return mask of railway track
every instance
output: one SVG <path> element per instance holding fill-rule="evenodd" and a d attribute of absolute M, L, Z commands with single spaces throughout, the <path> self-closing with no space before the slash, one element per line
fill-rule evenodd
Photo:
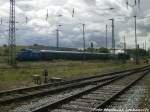
<path fill-rule="evenodd" d="M 48 84 L 37 86 L 30 87 L 26 88 L 17 89 L 13 90 L 11 90 L 0 92 L 0 104 L 3 105 L 4 105 L 8 103 L 12 103 L 18 101 L 26 100 L 32 98 L 32 97 L 36 97 L 45 95 L 49 94 L 53 94 L 64 91 L 71 88 L 71 89 L 90 84 L 103 81 L 108 80 L 115 78 L 121 74 L 123 73 L 127 73 L 133 71 L 139 70 L 144 68 L 145 69 L 150 66 L 146 66 L 144 67 L 138 68 L 127 70 L 116 72 L 110 73 L 99 75 L 83 78 L 79 79 L 75 79 L 70 81 L 65 81 L 58 83 Z"/>
<path fill-rule="evenodd" d="M 21 100 L 25 100 L 31 98 L 45 95 L 49 94 L 53 94 L 64 91 L 68 89 L 72 89 L 77 88 L 83 86 L 89 85 L 93 83 L 100 82 L 107 80 L 113 79 L 114 78 L 120 75 L 118 74 L 119 75 L 111 76 L 106 76 L 101 78 L 86 80 L 87 81 L 82 81 L 73 83 L 69 83 L 61 86 L 60 85 L 58 86 L 47 88 L 49 87 L 45 88 L 42 88 L 34 90 L 30 89 L 25 91 L 17 91 L 16 93 L 4 94 L 1 96 L 0 97 L 0 104 L 2 104 L 11 103 L 15 101 L 15 102 Z"/>
<path fill-rule="evenodd" d="M 134 85 L 148 73 L 149 73 L 149 71 L 142 74 L 142 75 L 137 77 L 126 86 L 122 88 L 117 92 L 110 97 L 107 98 L 109 99 L 105 99 L 107 100 L 97 106 L 93 112 L 95 112 L 100 109 L 101 111 L 105 111 L 103 110 L 107 107 L 109 107 L 109 105 L 113 102 L 121 95 L 128 90 Z"/>
<path fill-rule="evenodd" d="M 123 74 L 119 76 L 115 77 L 111 79 L 100 83 L 96 83 L 92 84 L 93 86 L 84 89 L 77 92 L 73 94 L 70 94 L 64 97 L 58 99 L 54 101 L 48 99 L 46 102 L 37 102 L 39 103 L 31 106 L 28 106 L 24 108 L 19 108 L 17 112 L 58 112 L 95 112 L 99 109 L 103 109 L 101 111 L 107 106 L 116 98 L 127 90 L 133 85 L 135 84 L 146 75 L 149 73 L 149 69 L 147 69 L 145 70 L 135 71 L 128 73 Z"/>

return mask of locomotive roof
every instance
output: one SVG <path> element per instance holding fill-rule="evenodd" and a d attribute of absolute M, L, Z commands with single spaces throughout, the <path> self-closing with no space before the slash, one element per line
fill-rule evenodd
<path fill-rule="evenodd" d="M 51 52 L 55 53 L 53 52 L 58 53 L 86 53 L 91 54 L 91 52 L 85 52 L 73 51 L 61 51 L 49 50 L 40 50 L 40 52 Z M 93 53 L 96 54 L 113 54 L 111 53 Z"/>

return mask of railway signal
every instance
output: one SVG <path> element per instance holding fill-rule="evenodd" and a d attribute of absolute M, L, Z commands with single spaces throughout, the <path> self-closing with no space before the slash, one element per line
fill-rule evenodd
<path fill-rule="evenodd" d="M 94 45 L 92 41 L 90 45 L 91 45 L 91 48 L 94 48 Z"/>
<path fill-rule="evenodd" d="M 94 46 L 93 42 L 90 43 L 91 50 L 92 54 L 94 51 Z"/>

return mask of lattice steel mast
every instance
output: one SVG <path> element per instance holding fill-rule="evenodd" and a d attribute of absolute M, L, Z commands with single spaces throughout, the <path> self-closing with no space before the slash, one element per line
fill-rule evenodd
<path fill-rule="evenodd" d="M 9 60 L 9 64 L 15 66 L 16 64 L 16 44 L 15 40 L 16 42 L 15 35 L 15 0 L 10 0 L 10 10 L 9 25 L 9 38 L 8 42 L 9 48 L 9 55 L 8 56 Z"/>

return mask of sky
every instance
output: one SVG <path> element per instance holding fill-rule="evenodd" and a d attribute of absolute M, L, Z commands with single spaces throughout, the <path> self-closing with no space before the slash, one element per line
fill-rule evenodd
<path fill-rule="evenodd" d="M 149 9 L 150 0 L 140 0 L 140 4 L 134 7 L 127 7 L 126 2 L 127 0 L 16 0 L 16 41 L 17 45 L 30 45 L 37 44 L 49 46 L 56 46 L 56 30 L 59 26 L 59 46 L 64 47 L 70 47 L 81 48 L 83 47 L 82 24 L 85 24 L 85 35 L 86 47 L 89 47 L 91 42 L 93 42 L 95 47 L 106 47 L 106 33 L 105 28 L 107 23 L 108 27 L 108 47 L 111 47 L 111 42 L 112 38 L 111 33 L 111 21 L 108 19 L 114 18 L 115 22 L 115 35 L 116 47 L 120 48 L 123 43 L 123 38 L 125 35 L 128 48 L 135 48 L 134 25 L 134 18 L 133 16 L 137 15 L 137 34 L 138 44 L 143 48 L 143 43 L 147 42 L 147 50 L 150 46 L 150 16 L 150 7 Z M 9 23 L 8 25 L 9 17 L 9 0 L 0 0 L 0 17 L 3 21 L 1 26 L 0 24 L 0 45 L 7 44 L 8 42 L 8 29 Z M 134 4 L 134 0 L 128 0 L 131 5 Z M 114 8 L 114 10 L 107 10 L 110 8 Z M 26 16 L 28 20 L 26 24 Z M 74 8 L 74 14 L 72 13 Z M 47 14 L 48 17 L 46 21 Z"/>

